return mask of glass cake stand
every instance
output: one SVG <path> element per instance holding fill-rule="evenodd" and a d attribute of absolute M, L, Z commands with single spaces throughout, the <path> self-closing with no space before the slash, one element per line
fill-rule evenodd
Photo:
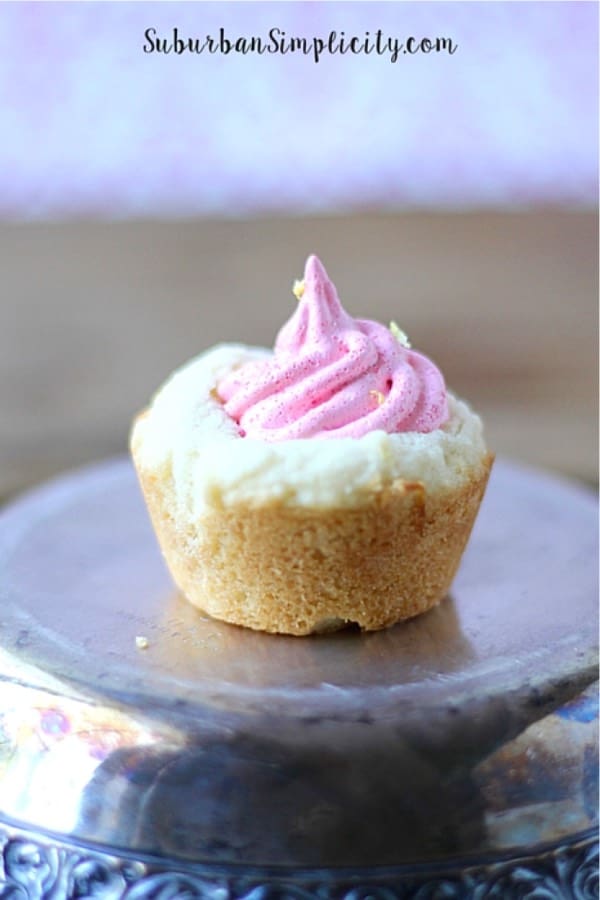
<path fill-rule="evenodd" d="M 594 496 L 574 484 L 498 460 L 474 531 L 450 596 L 437 608 L 413 621 L 369 635 L 352 630 L 307 638 L 271 636 L 215 622 L 186 603 L 174 590 L 157 548 L 130 463 L 121 458 L 69 474 L 24 496 L 0 515 L 0 897 L 5 898 L 206 898 L 217 900 L 315 897 L 334 900 L 429 898 L 590 898 L 598 896 L 597 813 L 598 762 L 597 645 L 597 508 Z"/>

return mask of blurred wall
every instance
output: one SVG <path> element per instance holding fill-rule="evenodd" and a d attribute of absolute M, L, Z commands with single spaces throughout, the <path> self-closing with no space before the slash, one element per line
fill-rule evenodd
<path fill-rule="evenodd" d="M 23 3 L 0 3 L 0 217 L 10 220 L 86 216 L 117 218 L 304 213 L 409 208 L 535 207 L 540 205 L 593 206 L 597 193 L 597 74 L 598 4 L 585 2 L 403 3 L 292 2 L 288 3 Z M 398 39 L 448 37 L 458 46 L 455 53 L 402 54 L 392 63 L 390 54 L 323 55 L 319 63 L 296 53 L 264 55 L 143 53 L 146 28 L 169 40 L 176 26 L 182 38 L 217 38 L 221 27 L 228 39 L 264 37 L 276 26 L 289 37 L 366 36 Z"/>
<path fill-rule="evenodd" d="M 490 213 L 381 215 L 163 223 L 88 223 L 0 225 L 0 261 L 4 302 L 0 302 L 0 498 L 62 469 L 126 449 L 130 421 L 173 369 L 212 344 L 228 340 L 272 346 L 274 336 L 297 304 L 290 288 L 311 249 L 320 254 L 348 312 L 386 322 L 396 319 L 415 345 L 439 364 L 450 386 L 483 415 L 489 442 L 499 456 L 506 455 L 594 482 L 597 470 L 597 369 L 598 227 L 594 213 L 545 212 L 525 214 Z"/>

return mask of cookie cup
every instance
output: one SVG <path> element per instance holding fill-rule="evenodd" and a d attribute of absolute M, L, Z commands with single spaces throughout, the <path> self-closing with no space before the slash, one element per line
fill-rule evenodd
<path fill-rule="evenodd" d="M 215 387 L 222 374 L 265 351 L 228 344 L 207 352 L 174 375 L 156 397 L 151 407 L 135 419 L 130 449 L 159 545 L 176 584 L 190 602 L 217 619 L 263 631 L 297 635 L 334 630 L 353 623 L 365 630 L 381 629 L 429 610 L 446 596 L 471 532 L 490 472 L 492 457 L 484 445 L 479 418 L 463 403 L 450 397 L 450 423 L 428 435 L 388 435 L 379 431 L 358 439 L 309 439 L 268 444 L 241 437 L 216 396 Z"/>

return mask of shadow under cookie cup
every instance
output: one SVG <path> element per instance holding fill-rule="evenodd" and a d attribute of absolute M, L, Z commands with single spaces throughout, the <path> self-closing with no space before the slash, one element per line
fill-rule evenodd
<path fill-rule="evenodd" d="M 448 592 L 475 521 L 493 461 L 493 455 L 483 451 L 478 462 L 455 483 L 429 488 L 422 482 L 399 478 L 373 488 L 361 487 L 352 506 L 311 506 L 287 502 L 275 497 L 255 503 L 244 501 L 206 505 L 200 513 L 182 512 L 170 463 L 149 467 L 142 451 L 142 429 L 138 427 L 151 412 L 145 411 L 135 421 L 130 445 L 140 484 L 163 555 L 176 584 L 190 602 L 217 619 L 267 632 L 301 635 L 333 630 L 354 624 L 367 631 L 381 629 L 424 612 L 438 604 Z"/>

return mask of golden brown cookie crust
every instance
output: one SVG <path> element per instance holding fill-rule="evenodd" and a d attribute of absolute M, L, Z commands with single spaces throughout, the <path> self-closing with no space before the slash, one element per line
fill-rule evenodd
<path fill-rule="evenodd" d="M 163 555 L 176 583 L 190 602 L 215 618 L 261 631 L 302 635 L 355 623 L 365 630 L 377 630 L 419 614 L 438 604 L 448 592 L 475 520 L 494 457 L 488 453 L 475 472 L 456 487 L 428 493 L 421 482 L 409 483 L 399 479 L 387 487 L 365 492 L 363 502 L 354 508 L 322 509 L 288 506 L 275 501 L 258 506 L 243 504 L 219 508 L 211 507 L 195 520 L 178 514 L 173 480 L 168 465 L 151 472 L 141 465 L 134 442 L 132 452 L 144 496 Z"/>

